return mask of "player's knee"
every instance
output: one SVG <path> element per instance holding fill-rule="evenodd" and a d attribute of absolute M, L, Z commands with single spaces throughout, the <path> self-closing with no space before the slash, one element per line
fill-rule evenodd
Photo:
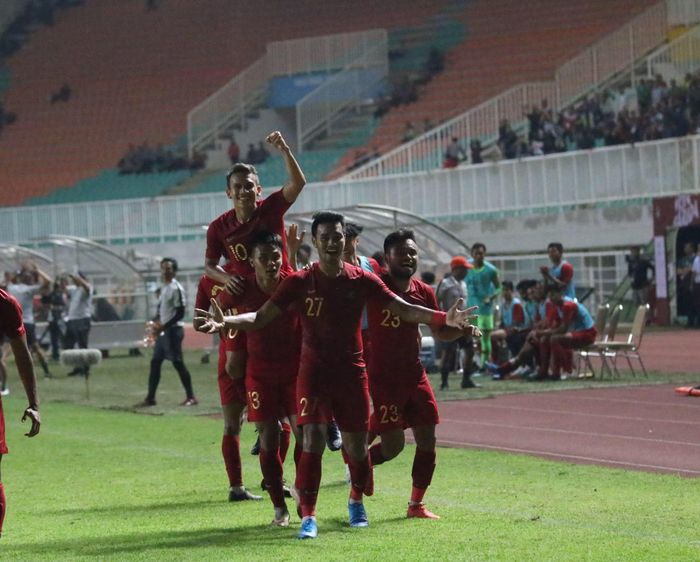
<path fill-rule="evenodd" d="M 392 459 L 398 456 L 403 450 L 406 442 L 402 439 L 392 439 L 382 440 L 382 453 L 384 457 L 388 460 Z"/>
<path fill-rule="evenodd" d="M 324 427 L 319 424 L 307 424 L 303 426 L 302 434 L 303 436 L 303 447 L 304 451 L 318 454 L 322 454 L 326 445 L 326 435 L 324 429 Z"/>
<path fill-rule="evenodd" d="M 366 442 L 358 441 L 350 441 L 344 440 L 343 445 L 348 455 L 349 456 L 354 459 L 361 459 L 365 458 L 368 453 L 368 450 Z"/>

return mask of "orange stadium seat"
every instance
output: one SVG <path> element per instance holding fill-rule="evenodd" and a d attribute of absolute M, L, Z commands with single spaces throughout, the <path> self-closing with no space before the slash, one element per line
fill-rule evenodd
<path fill-rule="evenodd" d="M 228 0 L 167 0 L 155 11 L 146 13 L 143 2 L 116 2 L 112 0 L 93 0 L 80 7 L 58 13 L 54 26 L 36 29 L 27 45 L 5 62 L 12 82 L 2 98 L 6 108 L 17 114 L 17 122 L 3 131 L 0 141 L 3 205 L 14 205 L 98 174 L 105 169 L 114 168 L 130 143 L 171 144 L 184 135 L 187 112 L 263 54 L 267 42 L 368 29 L 418 25 L 448 1 L 359 0 L 343 3 L 312 0 L 251 2 L 232 3 Z M 49 104 L 49 95 L 66 82 L 74 92 L 67 103 Z"/>

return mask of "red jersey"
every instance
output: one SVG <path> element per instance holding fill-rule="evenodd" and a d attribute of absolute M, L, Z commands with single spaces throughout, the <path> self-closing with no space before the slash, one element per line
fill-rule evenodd
<path fill-rule="evenodd" d="M 206 276 L 202 276 L 199 281 L 195 301 L 195 308 L 203 310 L 209 310 L 211 298 L 216 298 L 219 293 L 224 289 L 224 285 L 217 282 Z"/>
<path fill-rule="evenodd" d="M 11 295 L 4 290 L 0 289 L 0 336 L 10 339 L 14 339 L 25 335 L 25 330 L 22 318 L 22 310 L 17 300 Z"/>
<path fill-rule="evenodd" d="M 331 278 L 322 273 L 318 263 L 314 263 L 311 268 L 297 272 L 285 279 L 270 300 L 283 311 L 296 302 L 300 310 L 302 330 L 302 341 L 301 364 L 307 366 L 315 365 L 330 368 L 365 367 L 362 351 L 360 323 L 364 307 L 371 301 L 385 307 L 396 297 L 375 274 L 344 262 L 339 276 Z"/>
<path fill-rule="evenodd" d="M 239 223 L 234 209 L 227 211 L 210 223 L 207 232 L 207 241 L 206 258 L 218 261 L 222 255 L 228 260 L 227 269 L 229 273 L 240 275 L 252 273 L 253 269 L 249 262 L 250 250 L 250 241 L 257 232 L 264 230 L 272 232 L 281 236 L 283 241 L 283 250 L 282 254 L 283 264 L 288 264 L 288 260 L 286 248 L 286 236 L 283 217 L 291 205 L 284 197 L 281 189 L 258 203 L 250 220 L 244 223 Z"/>
<path fill-rule="evenodd" d="M 384 384 L 386 380 L 396 381 L 419 380 L 423 374 L 423 367 L 419 358 L 421 343 L 421 336 L 417 324 L 407 323 L 391 313 L 386 307 L 375 301 L 367 304 L 369 337 L 372 344 L 372 351 L 369 364 L 369 373 L 373 383 L 378 381 Z M 391 281 L 389 273 L 383 273 L 380 277 L 385 284 L 406 302 L 435 310 L 439 310 L 434 291 L 430 286 L 415 278 L 411 278 L 408 290 L 400 293 Z"/>
<path fill-rule="evenodd" d="M 279 381 L 296 377 L 298 369 L 301 345 L 301 330 L 299 316 L 296 307 L 291 307 L 262 330 L 246 332 L 246 344 L 247 352 L 246 375 L 256 378 L 274 378 Z M 243 295 L 233 295 L 223 290 L 217 298 L 222 309 L 235 309 L 236 313 L 255 312 L 271 297 L 259 288 L 254 273 L 244 276 L 246 287 Z M 284 279 L 293 272 L 284 266 L 279 276 Z M 229 344 L 231 340 L 227 339 L 226 349 L 229 350 Z"/>

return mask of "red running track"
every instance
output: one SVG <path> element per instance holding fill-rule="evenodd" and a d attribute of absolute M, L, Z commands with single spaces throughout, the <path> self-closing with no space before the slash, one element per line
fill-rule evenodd
<path fill-rule="evenodd" d="M 440 402 L 441 424 L 438 429 L 439 445 L 504 451 L 525 454 L 577 463 L 596 464 L 627 469 L 667 472 L 691 477 L 700 476 L 700 399 L 676 395 L 670 385 L 576 390 L 499 396 L 494 399 Z"/>
<path fill-rule="evenodd" d="M 568 390 L 499 396 L 489 400 L 440 401 L 441 424 L 438 428 L 438 441 L 440 445 L 512 452 L 577 463 L 595 464 L 627 469 L 673 473 L 690 477 L 700 476 L 700 397 L 687 397 L 674 394 L 674 384 L 653 386 Z M 691 330 L 653 332 L 646 334 L 641 351 L 648 370 L 671 373 L 688 373 L 688 380 L 700 384 L 697 347 L 700 342 L 700 332 Z M 190 348 L 204 348 L 211 341 L 210 337 L 190 332 L 186 340 Z"/>

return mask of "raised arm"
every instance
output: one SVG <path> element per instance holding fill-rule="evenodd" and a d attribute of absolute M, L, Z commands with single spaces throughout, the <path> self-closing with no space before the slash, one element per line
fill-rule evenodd
<path fill-rule="evenodd" d="M 282 194 L 289 204 L 294 203 L 301 192 L 306 183 L 306 179 L 304 174 L 286 142 L 279 131 L 273 131 L 266 139 L 266 141 L 280 151 L 284 159 L 288 175 L 288 180 L 283 187 Z"/>

